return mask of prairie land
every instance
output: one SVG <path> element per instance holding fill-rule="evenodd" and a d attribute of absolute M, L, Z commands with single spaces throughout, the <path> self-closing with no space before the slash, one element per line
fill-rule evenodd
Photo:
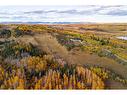
<path fill-rule="evenodd" d="M 113 23 L 111 24 L 67 24 L 45 25 L 40 25 L 20 24 L 16 24 L 0 25 L 0 89 L 127 89 L 127 39 L 121 39 L 118 37 L 127 37 L 127 23 Z"/>

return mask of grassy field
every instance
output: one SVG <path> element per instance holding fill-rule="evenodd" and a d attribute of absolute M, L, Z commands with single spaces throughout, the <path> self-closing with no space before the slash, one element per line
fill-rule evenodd
<path fill-rule="evenodd" d="M 20 24 L 0 25 L 0 88 L 3 89 L 127 89 L 127 40 L 118 39 L 117 37 L 122 36 L 127 36 L 127 24 L 80 24 L 58 25 L 30 25 Z"/>

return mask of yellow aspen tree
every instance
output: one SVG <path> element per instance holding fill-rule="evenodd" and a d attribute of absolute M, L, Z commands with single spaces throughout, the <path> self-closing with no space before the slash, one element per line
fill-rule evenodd
<path fill-rule="evenodd" d="M 75 73 L 73 76 L 73 80 L 72 78 L 73 82 L 73 88 L 77 87 L 76 86 L 76 82 Z"/>
<path fill-rule="evenodd" d="M 67 86 L 67 79 L 66 81 L 67 77 L 66 74 L 63 75 L 64 79 L 64 87 L 66 90 Z"/>
<path fill-rule="evenodd" d="M 36 83 L 35 88 L 36 89 L 40 89 L 41 87 L 40 88 L 40 83 Z"/>
<path fill-rule="evenodd" d="M 92 83 L 92 89 L 96 89 L 97 85 L 96 81 L 93 80 Z"/>
<path fill-rule="evenodd" d="M 9 79 L 8 81 L 8 85 L 11 86 L 12 84 L 11 80 Z"/>
<path fill-rule="evenodd" d="M 52 89 L 52 86 L 51 81 L 48 86 L 49 89 Z"/>
<path fill-rule="evenodd" d="M 59 86 L 57 84 L 55 89 L 58 90 L 59 88 Z"/>
<path fill-rule="evenodd" d="M 85 87 L 83 82 L 81 82 L 81 89 L 85 89 Z"/>
<path fill-rule="evenodd" d="M 58 71 L 58 80 L 57 84 L 59 85 L 61 81 L 60 77 L 60 73 Z"/>
<path fill-rule="evenodd" d="M 74 89 L 72 87 L 72 83 L 71 85 L 69 82 L 68 89 Z"/>
<path fill-rule="evenodd" d="M 80 82 L 77 82 L 77 88 L 80 89 L 82 88 L 80 87 L 82 87 Z"/>
<path fill-rule="evenodd" d="M 62 85 L 60 83 L 59 88 L 60 89 L 62 89 Z"/>
<path fill-rule="evenodd" d="M 22 84 L 20 84 L 17 88 L 17 89 L 22 90 L 24 89 L 24 85 Z"/>
<path fill-rule="evenodd" d="M 72 88 L 73 83 L 72 74 L 69 79 L 69 84 Z"/>

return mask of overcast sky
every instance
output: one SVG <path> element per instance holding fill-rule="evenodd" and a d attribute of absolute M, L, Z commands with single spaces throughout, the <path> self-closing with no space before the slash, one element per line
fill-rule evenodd
<path fill-rule="evenodd" d="M 0 3 L 0 5 L 127 5 L 127 0 L 1 0 Z"/>

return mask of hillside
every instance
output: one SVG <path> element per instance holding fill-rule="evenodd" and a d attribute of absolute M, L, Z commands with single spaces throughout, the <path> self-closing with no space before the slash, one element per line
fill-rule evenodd
<path fill-rule="evenodd" d="M 49 25 L 39 25 L 11 24 L 9 25 L 0 25 L 0 88 L 3 89 L 126 89 L 127 87 L 127 40 L 118 39 L 117 37 L 123 36 L 127 36 L 127 24 L 81 24 Z"/>

